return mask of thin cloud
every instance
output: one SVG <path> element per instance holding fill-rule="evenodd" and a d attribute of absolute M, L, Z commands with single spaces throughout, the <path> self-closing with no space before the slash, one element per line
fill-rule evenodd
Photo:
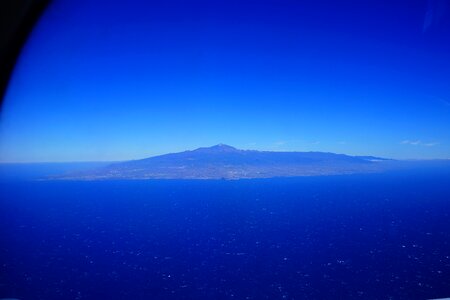
<path fill-rule="evenodd" d="M 426 143 L 422 145 L 425 145 L 423 146 L 430 147 L 438 145 L 438 143 Z"/>
<path fill-rule="evenodd" d="M 423 25 L 422 29 L 424 33 L 429 30 L 433 27 L 438 25 L 439 24 L 446 13 L 448 6 L 448 2 L 445 0 L 428 0 L 427 9 L 425 13 Z"/>
<path fill-rule="evenodd" d="M 419 140 L 404 140 L 400 142 L 400 144 L 407 145 L 419 146 L 423 146 L 430 147 L 438 145 L 440 143 L 432 142 L 423 142 Z"/>
<path fill-rule="evenodd" d="M 421 144 L 421 141 L 419 140 L 405 140 L 401 141 L 401 144 L 413 145 L 417 145 Z"/>
<path fill-rule="evenodd" d="M 447 100 L 442 98 L 438 98 L 440 99 L 438 100 L 446 106 L 450 107 L 450 101 Z"/>

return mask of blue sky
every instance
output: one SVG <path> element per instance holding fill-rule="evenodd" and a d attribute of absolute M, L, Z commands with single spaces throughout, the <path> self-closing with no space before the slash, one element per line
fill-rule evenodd
<path fill-rule="evenodd" d="M 133 159 L 221 143 L 245 149 L 300 151 L 321 151 L 400 158 L 450 158 L 450 9 L 445 0 L 415 1 L 262 1 L 212 1 L 79 1 L 61 0 L 55 2 L 43 16 L 23 50 L 15 70 L 2 108 L 0 128 L 0 160 L 4 162 L 84 161 Z"/>

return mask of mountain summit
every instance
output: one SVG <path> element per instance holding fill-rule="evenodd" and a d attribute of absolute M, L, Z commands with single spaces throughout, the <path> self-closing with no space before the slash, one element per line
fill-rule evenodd
<path fill-rule="evenodd" d="M 287 177 L 347 174 L 369 172 L 375 172 L 385 169 L 390 161 L 380 158 L 351 156 L 340 154 L 320 152 L 279 152 L 248 150 L 241 150 L 225 144 L 220 144 L 210 147 L 203 147 L 193 150 L 168 154 L 137 160 L 115 163 L 100 169 L 88 172 L 68 174 L 63 176 L 59 176 L 58 179 L 81 179 L 88 180 L 111 179 L 229 179 Z"/>
<path fill-rule="evenodd" d="M 210 153 L 217 153 L 232 152 L 236 152 L 243 151 L 231 146 L 224 144 L 221 143 L 210 147 L 202 147 L 192 151 Z"/>

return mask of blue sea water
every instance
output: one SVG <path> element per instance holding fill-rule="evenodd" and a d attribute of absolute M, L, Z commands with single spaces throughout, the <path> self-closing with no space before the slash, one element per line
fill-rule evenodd
<path fill-rule="evenodd" d="M 450 168 L 378 174 L 312 177 L 281 179 L 218 181 L 151 180 L 147 181 L 48 181 L 9 179 L 0 181 L 0 298 L 35 299 L 271 299 L 421 299 L 450 297 Z"/>

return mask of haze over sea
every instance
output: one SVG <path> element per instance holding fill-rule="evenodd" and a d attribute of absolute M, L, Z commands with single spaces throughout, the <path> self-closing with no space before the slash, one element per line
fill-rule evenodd
<path fill-rule="evenodd" d="M 450 184 L 450 168 L 448 164 L 435 165 L 424 169 L 373 174 L 226 181 L 214 180 L 46 181 L 32 179 L 64 167 L 53 164 L 50 171 L 42 165 L 25 174 L 26 164 L 9 179 L 2 165 L 0 233 L 0 298 L 37 299 L 346 299 L 424 299 L 450 296 Z M 8 170 L 18 166 L 10 165 Z"/>

